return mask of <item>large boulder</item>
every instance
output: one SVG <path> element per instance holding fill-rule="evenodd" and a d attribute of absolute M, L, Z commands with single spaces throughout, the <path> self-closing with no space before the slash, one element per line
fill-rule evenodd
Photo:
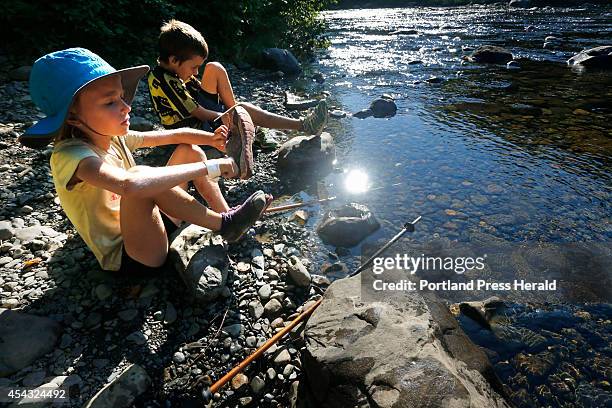
<path fill-rule="evenodd" d="M 470 61 L 480 63 L 505 64 L 513 59 L 512 53 L 508 50 L 504 48 L 496 46 L 486 45 L 477 48 L 471 55 L 469 58 Z"/>
<path fill-rule="evenodd" d="M 298 177 L 317 177 L 328 173 L 332 168 L 332 164 L 335 159 L 335 145 L 333 139 L 329 133 L 324 132 L 319 136 L 300 136 L 292 138 L 279 147 L 277 158 L 278 167 L 281 172 L 280 176 L 285 178 Z"/>
<path fill-rule="evenodd" d="M 391 117 L 395 115 L 397 111 L 397 106 L 392 97 L 388 95 L 382 95 L 381 97 L 376 99 L 372 101 L 369 108 L 355 113 L 352 116 L 362 119 L 372 116 L 379 118 L 386 118 Z"/>
<path fill-rule="evenodd" d="M 281 71 L 285 74 L 290 75 L 299 75 L 302 71 L 301 66 L 297 59 L 289 50 L 277 48 L 267 48 L 262 51 L 261 58 L 261 63 L 262 67 L 276 71 Z"/>
<path fill-rule="evenodd" d="M 569 66 L 599 69 L 612 69 L 612 46 L 601 46 L 583 51 L 570 58 L 567 62 Z"/>
<path fill-rule="evenodd" d="M 377 220 L 371 212 L 366 206 L 354 203 L 349 203 L 338 208 L 330 210 L 324 214 L 321 222 L 317 228 L 317 232 L 321 238 L 325 243 L 341 247 L 351 247 L 356 245 L 369 235 L 378 229 L 380 225 Z"/>
<path fill-rule="evenodd" d="M 5 309 L 0 309 L 0 362 L 0 377 L 8 376 L 33 363 L 35 360 L 53 350 L 62 331 L 61 326 L 57 321 L 47 318 Z"/>
<path fill-rule="evenodd" d="M 227 256 L 225 243 L 221 237 L 202 227 L 195 225 L 190 225 L 177 231 L 172 238 L 172 242 L 170 246 L 169 255 L 177 271 L 186 285 L 189 296 L 196 302 L 208 302 L 220 296 L 227 283 L 229 260 Z"/>
<path fill-rule="evenodd" d="M 327 291 L 323 301 L 306 324 L 305 332 L 306 348 L 301 357 L 307 385 L 302 391 L 308 407 L 455 407 L 508 407 L 505 401 L 494 389 L 502 389 L 486 356 L 463 332 L 444 304 L 434 299 L 426 300 L 416 292 L 397 292 L 389 296 L 386 292 L 384 300 L 366 300 L 359 276 L 334 281 Z"/>

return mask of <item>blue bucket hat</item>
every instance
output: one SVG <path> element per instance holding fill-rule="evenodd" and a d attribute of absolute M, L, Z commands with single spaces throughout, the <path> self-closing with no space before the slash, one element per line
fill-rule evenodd
<path fill-rule="evenodd" d="M 116 70 L 98 55 L 86 49 L 80 48 L 70 48 L 45 55 L 37 60 L 33 65 L 29 80 L 30 94 L 33 102 L 46 116 L 28 129 L 18 138 L 22 144 L 29 147 L 44 147 L 58 134 L 64 123 L 75 95 L 86 86 L 95 80 L 115 74 L 121 75 L 125 103 L 131 104 L 136 91 L 139 80 L 149 71 L 149 67 L 145 65 L 120 70 Z"/>

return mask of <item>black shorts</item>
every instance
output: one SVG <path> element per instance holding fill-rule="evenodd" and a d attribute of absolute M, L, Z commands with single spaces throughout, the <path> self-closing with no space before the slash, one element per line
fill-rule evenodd
<path fill-rule="evenodd" d="M 131 274 L 142 274 L 146 275 L 154 273 L 158 273 L 166 267 L 168 263 L 168 258 L 162 266 L 158 267 L 151 267 L 143 264 L 135 260 L 128 255 L 124 248 L 122 248 L 121 266 L 120 267 L 119 272 L 123 272 Z M 167 215 L 160 211 L 168 239 L 170 240 L 170 235 L 174 233 L 179 228 Z"/>

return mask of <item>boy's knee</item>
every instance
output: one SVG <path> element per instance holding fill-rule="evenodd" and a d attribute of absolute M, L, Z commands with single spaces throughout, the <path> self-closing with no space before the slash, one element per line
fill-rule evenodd
<path fill-rule="evenodd" d="M 220 72 L 225 74 L 226 72 L 226 70 L 222 64 L 218 62 L 214 61 L 212 62 L 208 62 L 206 65 L 205 69 L 210 69 L 212 73 L 213 72 Z"/>

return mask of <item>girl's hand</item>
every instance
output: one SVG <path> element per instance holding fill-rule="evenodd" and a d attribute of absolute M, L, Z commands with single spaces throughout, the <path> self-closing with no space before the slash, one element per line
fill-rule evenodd
<path fill-rule="evenodd" d="M 210 161 L 218 162 L 221 173 L 222 178 L 234 178 L 238 177 L 240 173 L 237 165 L 233 158 L 223 158 L 219 159 L 214 159 Z"/>
<path fill-rule="evenodd" d="M 225 147 L 229 130 L 226 125 L 222 125 L 215 130 L 210 142 L 210 145 L 220 151 L 225 152 L 227 147 Z"/>

